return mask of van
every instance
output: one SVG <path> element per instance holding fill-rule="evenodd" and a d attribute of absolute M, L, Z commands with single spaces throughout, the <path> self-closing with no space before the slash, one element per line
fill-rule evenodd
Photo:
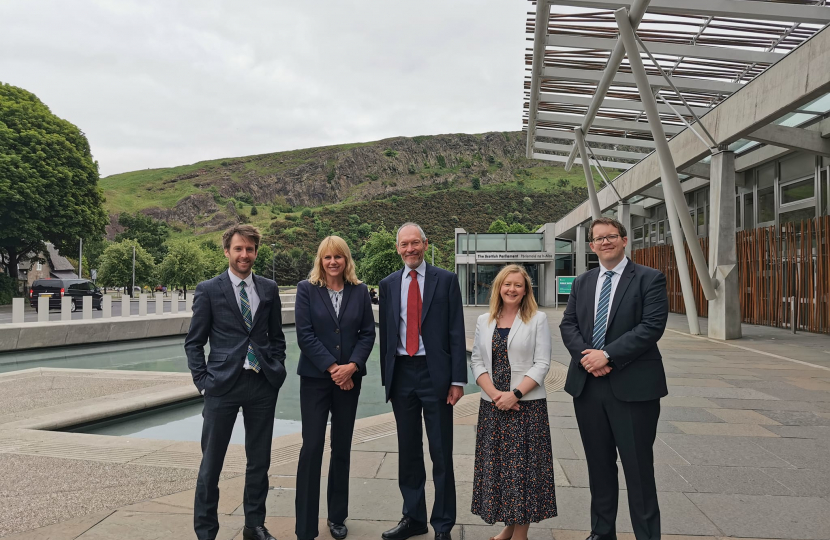
<path fill-rule="evenodd" d="M 61 308 L 61 298 L 66 296 L 71 298 L 70 309 L 73 313 L 83 307 L 83 296 L 92 296 L 92 307 L 102 311 L 103 295 L 100 289 L 92 282 L 86 279 L 39 279 L 34 281 L 29 291 L 30 305 L 37 310 L 39 297 L 44 294 L 49 294 L 49 310 Z"/>

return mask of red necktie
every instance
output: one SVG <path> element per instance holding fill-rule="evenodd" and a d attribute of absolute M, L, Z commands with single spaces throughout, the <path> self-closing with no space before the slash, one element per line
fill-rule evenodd
<path fill-rule="evenodd" d="M 416 271 L 411 269 L 410 274 L 411 280 L 408 292 L 407 303 L 406 351 L 409 356 L 413 356 L 417 355 L 419 348 L 420 327 L 422 308 L 422 301 Z"/>

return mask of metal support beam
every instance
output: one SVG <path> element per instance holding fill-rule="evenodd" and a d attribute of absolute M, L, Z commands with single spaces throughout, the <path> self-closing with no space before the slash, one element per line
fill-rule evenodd
<path fill-rule="evenodd" d="M 598 200 L 589 158 L 586 149 L 581 128 L 576 127 L 574 131 L 576 138 L 576 145 L 578 149 L 582 163 L 592 212 L 593 219 L 599 219 L 602 215 Z"/>
<path fill-rule="evenodd" d="M 593 153 L 599 156 L 611 157 L 625 159 L 640 160 L 647 156 L 646 154 L 625 151 L 611 150 L 600 148 L 592 148 Z M 535 142 L 535 149 L 548 150 L 560 152 L 569 152 L 571 148 L 571 145 Z"/>
<path fill-rule="evenodd" d="M 707 79 L 677 78 L 670 78 L 674 85 L 681 90 L 713 92 L 728 94 L 734 93 L 741 88 L 743 84 Z M 602 80 L 604 73 L 599 71 L 571 68 L 545 67 L 542 71 L 542 79 L 557 79 L 595 83 Z M 654 89 L 665 88 L 670 88 L 670 84 L 659 75 L 647 75 L 647 81 Z M 627 73 L 615 73 L 612 78 L 613 84 L 635 85 L 634 77 Z M 595 95 L 600 95 L 598 91 Z"/>
<path fill-rule="evenodd" d="M 614 129 L 622 131 L 636 131 L 646 133 L 650 131 L 648 124 L 644 122 L 639 122 L 628 120 L 622 120 L 602 118 L 596 118 L 591 125 L 602 128 Z M 579 126 L 581 120 L 581 116 L 539 111 L 537 114 L 537 121 L 544 121 Z M 686 129 L 684 125 L 665 125 L 665 133 L 674 135 Z"/>
<path fill-rule="evenodd" d="M 534 153 L 532 157 L 534 159 L 564 163 L 568 160 L 567 156 L 548 154 Z M 605 161 L 603 160 L 598 162 L 604 167 L 613 169 L 626 170 L 634 166 L 634 164 L 628 163 Z M 578 157 L 573 161 L 578 164 L 583 163 Z"/>
<path fill-rule="evenodd" d="M 593 101 L 592 97 L 557 94 L 546 92 L 540 92 L 538 99 L 540 103 L 547 103 L 564 104 L 589 107 Z M 642 112 L 643 110 L 641 101 L 636 101 L 623 99 L 603 98 L 601 105 L 602 108 Z M 658 111 L 664 114 L 670 115 L 675 113 L 673 109 L 666 105 L 658 104 Z M 710 109 L 702 107 L 692 107 L 692 111 L 701 116 L 707 113 Z"/>
<path fill-rule="evenodd" d="M 621 145 L 640 148 L 653 149 L 656 143 L 650 140 L 629 138 L 608 136 L 588 134 L 584 136 L 586 143 L 595 143 Z M 572 131 L 565 131 L 542 128 L 537 128 L 536 132 L 537 137 L 541 137 L 570 140 L 576 140 Z"/>
<path fill-rule="evenodd" d="M 763 127 L 749 134 L 744 137 L 750 140 L 798 151 L 802 151 L 823 156 L 830 157 L 830 139 L 824 139 L 819 131 L 775 125 L 771 124 Z"/>
<path fill-rule="evenodd" d="M 656 151 L 659 157 L 663 189 L 668 198 L 667 207 L 673 202 L 689 248 L 704 294 L 708 300 L 714 299 L 716 295 L 708 270 L 706 261 L 697 238 L 697 233 L 686 203 L 674 163 L 656 107 L 656 102 L 649 85 L 627 9 L 616 10 L 615 16 L 620 32 L 620 38 L 624 45 L 632 72 L 640 92 L 654 139 L 657 144 Z M 679 229 L 672 229 L 672 236 L 675 243 L 680 241 Z M 687 311 L 691 310 L 695 300 L 691 296 L 691 305 L 686 304 Z"/>
<path fill-rule="evenodd" d="M 830 10 L 823 6 L 800 5 L 788 3 L 766 2 L 748 2 L 744 0 L 695 0 L 691 2 L 683 0 L 652 0 L 649 7 L 650 12 L 655 13 L 689 16 L 691 15 L 772 21 L 781 21 L 807 23 L 823 25 L 830 23 Z M 557 5 L 613 10 L 628 8 L 630 0 L 556 0 Z M 632 26 L 636 27 L 641 19 L 635 19 L 632 15 Z M 632 5 L 631 12 L 635 13 Z"/>
<path fill-rule="evenodd" d="M 709 338 L 726 340 L 740 338 L 742 317 L 739 299 L 739 290 L 737 248 L 735 240 L 736 228 L 735 209 L 735 157 L 733 152 L 725 151 L 714 155 L 711 162 L 709 229 L 709 260 L 717 289 L 717 297 L 709 301 L 708 318 L 709 316 L 708 333 Z"/>
<path fill-rule="evenodd" d="M 544 64 L 545 40 L 550 12 L 548 0 L 537 0 L 535 25 L 534 48 L 531 71 L 531 80 L 528 123 L 526 149 L 526 158 L 532 158 L 533 152 L 533 142 L 535 138 L 536 122 L 536 112 L 538 108 L 538 97 L 540 85 L 540 74 Z"/>
<path fill-rule="evenodd" d="M 647 42 L 648 48 L 655 54 L 697 58 L 726 61 L 739 62 L 773 63 L 784 57 L 784 53 L 760 51 L 721 47 L 681 44 L 657 42 Z M 613 50 L 618 40 L 609 38 L 587 37 L 559 34 L 561 35 L 548 35 L 547 40 L 547 46 L 579 48 L 601 50 Z"/>

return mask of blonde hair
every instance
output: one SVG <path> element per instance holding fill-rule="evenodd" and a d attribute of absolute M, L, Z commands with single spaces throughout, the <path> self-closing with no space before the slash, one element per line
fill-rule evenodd
<path fill-rule="evenodd" d="M 524 280 L 526 293 L 523 297 L 519 309 L 519 315 L 523 322 L 527 323 L 536 313 L 538 309 L 537 303 L 534 297 L 531 279 L 524 267 L 514 264 L 504 266 L 497 275 L 492 284 L 490 293 L 489 312 L 489 322 L 499 318 L 503 305 L 503 301 L 500 294 L 500 290 L 508 275 L 515 273 L 521 274 Z"/>
<path fill-rule="evenodd" d="M 345 258 L 346 262 L 343 274 L 344 281 L 356 285 L 362 283 L 356 276 L 354 261 L 347 243 L 340 236 L 328 236 L 322 240 L 318 248 L 314 263 L 309 275 L 308 280 L 311 284 L 322 287 L 326 287 L 326 273 L 323 267 L 323 258 L 326 254 L 331 253 L 337 255 L 341 255 Z"/>

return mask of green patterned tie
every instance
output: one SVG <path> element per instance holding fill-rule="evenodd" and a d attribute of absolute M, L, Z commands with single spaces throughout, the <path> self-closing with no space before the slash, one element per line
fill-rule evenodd
<path fill-rule="evenodd" d="M 249 299 L 245 289 L 246 285 L 245 280 L 240 283 L 241 290 L 240 288 L 241 309 L 247 330 L 250 332 L 252 325 L 252 314 Z M 252 345 L 249 340 L 247 352 L 247 359 L 254 372 L 259 373 L 261 369 L 259 363 L 253 350 Z"/>

